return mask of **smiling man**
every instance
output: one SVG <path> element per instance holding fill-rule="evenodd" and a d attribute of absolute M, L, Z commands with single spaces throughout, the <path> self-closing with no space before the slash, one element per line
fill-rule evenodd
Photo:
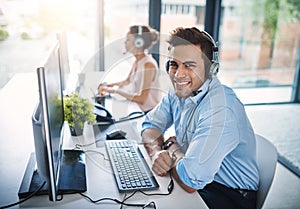
<path fill-rule="evenodd" d="M 219 68 L 218 59 L 218 49 L 214 41 L 206 31 L 200 31 L 196 28 L 177 28 L 171 34 L 169 40 L 169 58 L 166 67 L 174 89 L 167 94 L 158 106 L 146 115 L 146 119 L 142 125 L 142 138 L 146 149 L 153 161 L 152 170 L 158 175 L 163 176 L 170 172 L 182 188 L 189 192 L 198 192 L 210 208 L 256 208 L 256 194 L 259 179 L 256 158 L 256 151 L 255 136 L 242 104 L 230 88 L 220 83 L 216 75 Z M 173 124 L 175 129 L 175 135 L 165 140 L 163 134 Z"/>
<path fill-rule="evenodd" d="M 170 55 L 173 57 L 170 57 L 169 64 L 168 68 L 170 77 L 174 87 L 176 95 L 182 98 L 186 98 L 190 96 L 192 92 L 196 92 L 199 87 L 203 85 L 204 81 L 206 80 L 205 75 L 205 71 L 199 72 L 195 69 L 204 69 L 204 61 L 200 55 L 201 53 L 199 45 L 196 47 L 193 45 L 181 45 L 176 47 L 172 47 L 170 50 Z"/>

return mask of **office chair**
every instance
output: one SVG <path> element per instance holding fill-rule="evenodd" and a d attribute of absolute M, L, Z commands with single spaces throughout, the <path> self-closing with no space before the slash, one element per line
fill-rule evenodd
<path fill-rule="evenodd" d="M 277 150 L 275 146 L 269 141 L 265 138 L 261 136 L 256 134 L 256 151 L 257 151 L 256 155 L 259 171 L 259 186 L 257 196 L 257 207 L 258 209 L 262 208 L 263 205 L 272 183 L 275 172 L 277 161 Z"/>

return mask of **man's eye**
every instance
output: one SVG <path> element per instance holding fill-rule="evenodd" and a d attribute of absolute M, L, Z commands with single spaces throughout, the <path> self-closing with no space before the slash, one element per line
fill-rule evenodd
<path fill-rule="evenodd" d="M 195 64 L 190 64 L 189 63 L 185 64 L 185 67 L 188 68 L 194 68 L 195 66 Z"/>
<path fill-rule="evenodd" d="M 178 64 L 174 62 L 170 62 L 169 66 L 173 68 L 177 68 L 176 69 L 178 68 Z"/>

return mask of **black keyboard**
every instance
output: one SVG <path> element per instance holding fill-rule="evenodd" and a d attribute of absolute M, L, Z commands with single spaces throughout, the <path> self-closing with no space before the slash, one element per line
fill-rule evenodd
<path fill-rule="evenodd" d="M 127 140 L 108 140 L 110 141 L 105 141 L 105 145 L 110 161 L 119 192 L 130 192 L 138 190 L 150 190 L 157 189 L 159 186 L 149 167 L 142 154 L 138 147 L 135 147 L 131 141 Z"/>

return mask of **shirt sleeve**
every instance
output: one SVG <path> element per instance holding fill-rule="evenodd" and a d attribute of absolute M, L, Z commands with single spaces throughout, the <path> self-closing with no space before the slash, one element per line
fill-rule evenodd
<path fill-rule="evenodd" d="M 172 111 L 171 107 L 172 107 L 171 101 L 172 101 L 170 94 L 168 93 L 156 107 L 146 115 L 145 120 L 142 124 L 142 129 L 141 131 L 142 133 L 145 129 L 154 128 L 158 129 L 161 133 L 163 133 L 170 127 L 173 122 L 172 115 Z"/>
<path fill-rule="evenodd" d="M 196 128 L 193 130 L 187 130 L 188 136 L 192 139 L 183 159 L 179 161 L 176 168 L 180 179 L 187 185 L 196 189 L 202 189 L 207 184 L 213 181 L 215 176 L 219 169 L 224 159 L 238 144 L 238 129 L 235 117 L 231 109 L 223 106 L 220 106 L 207 111 L 198 119 L 194 119 Z"/>

